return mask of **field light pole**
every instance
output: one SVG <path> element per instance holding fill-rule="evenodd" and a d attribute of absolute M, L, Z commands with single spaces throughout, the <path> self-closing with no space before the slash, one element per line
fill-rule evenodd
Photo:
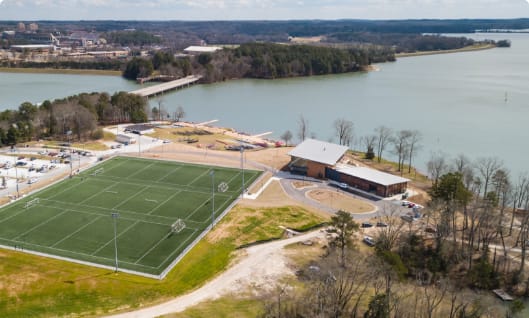
<path fill-rule="evenodd" d="M 241 199 L 244 198 L 245 187 L 244 170 L 244 147 L 241 145 L 240 151 L 241 155 L 241 162 L 242 180 L 241 198 Z"/>
<path fill-rule="evenodd" d="M 118 259 L 117 240 L 117 218 L 119 217 L 119 213 L 115 213 L 115 212 L 111 214 L 113 219 L 114 231 L 115 258 L 115 272 L 119 271 L 118 270 Z"/>
<path fill-rule="evenodd" d="M 215 217 L 214 219 L 215 209 L 215 184 L 214 179 L 215 173 L 213 169 L 210 173 L 210 174 L 212 181 L 212 210 L 211 223 L 211 227 L 213 230 L 214 223 Z"/>

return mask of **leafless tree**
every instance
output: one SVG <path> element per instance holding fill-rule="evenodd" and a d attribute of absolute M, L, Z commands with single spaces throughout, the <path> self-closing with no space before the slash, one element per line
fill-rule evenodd
<path fill-rule="evenodd" d="M 298 138 L 302 141 L 303 141 L 307 138 L 308 132 L 308 122 L 306 118 L 301 114 L 298 119 Z"/>
<path fill-rule="evenodd" d="M 378 162 L 380 163 L 384 151 L 387 146 L 391 141 L 392 137 L 392 130 L 384 126 L 380 126 L 375 129 L 375 133 L 377 134 L 377 152 Z"/>
<path fill-rule="evenodd" d="M 419 131 L 415 130 L 410 132 L 412 133 L 411 134 L 409 138 L 408 145 L 408 173 L 411 173 L 412 161 L 413 156 L 415 155 L 415 151 L 419 149 L 420 148 L 420 144 L 418 143 L 422 140 L 422 135 Z"/>
<path fill-rule="evenodd" d="M 175 120 L 177 122 L 178 122 L 185 117 L 186 114 L 182 106 L 178 106 L 174 114 Z"/>
<path fill-rule="evenodd" d="M 427 167 L 428 173 L 434 184 L 438 182 L 439 178 L 448 171 L 448 166 L 446 158 L 446 154 L 439 152 L 432 152 L 430 158 L 430 159 L 427 163 Z"/>
<path fill-rule="evenodd" d="M 514 185 L 512 197 L 512 212 L 510 225 L 509 232 L 509 236 L 512 235 L 512 231 L 515 217 L 517 209 L 521 208 L 529 193 L 529 177 L 526 173 L 522 173 L 524 174 L 519 175 L 516 185 Z"/>
<path fill-rule="evenodd" d="M 284 132 L 280 137 L 281 139 L 285 141 L 285 146 L 288 146 L 289 143 L 292 138 L 292 132 L 291 134 L 290 130 L 288 130 Z"/>
<path fill-rule="evenodd" d="M 483 194 L 484 198 L 488 193 L 488 188 L 490 184 L 492 178 L 496 171 L 502 168 L 503 164 L 501 160 L 495 157 L 487 157 L 483 158 L 479 158 L 476 162 L 476 169 L 479 174 L 481 178 L 484 189 Z"/>
<path fill-rule="evenodd" d="M 372 157 L 374 153 L 374 149 L 376 142 L 377 136 L 375 135 L 369 135 L 362 137 L 361 140 L 366 150 L 366 158 L 370 153 Z"/>
<path fill-rule="evenodd" d="M 409 143 L 412 133 L 410 130 L 402 130 L 397 132 L 394 139 L 392 140 L 394 145 L 394 151 L 398 158 L 398 171 L 402 172 L 405 160 L 406 160 L 409 153 Z"/>
<path fill-rule="evenodd" d="M 340 146 L 341 145 L 345 145 L 350 146 L 352 142 L 353 138 L 354 127 L 353 122 L 342 118 L 335 120 L 333 125 L 335 130 L 335 134 L 337 138 L 338 137 Z"/>

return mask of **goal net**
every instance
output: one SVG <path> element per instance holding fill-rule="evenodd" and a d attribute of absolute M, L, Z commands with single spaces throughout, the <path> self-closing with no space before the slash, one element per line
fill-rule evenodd
<path fill-rule="evenodd" d="M 174 222 L 171 226 L 171 233 L 178 233 L 182 231 L 186 226 L 183 220 L 182 219 L 178 219 L 178 220 Z"/>
<path fill-rule="evenodd" d="M 99 168 L 97 169 L 90 175 L 95 176 L 104 172 L 104 168 Z"/>
<path fill-rule="evenodd" d="M 34 198 L 36 199 L 33 199 L 25 203 L 25 208 L 28 208 L 35 205 L 39 203 L 39 198 Z"/>

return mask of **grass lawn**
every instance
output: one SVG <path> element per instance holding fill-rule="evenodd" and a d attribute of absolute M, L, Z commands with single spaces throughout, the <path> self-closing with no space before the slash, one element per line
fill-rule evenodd
<path fill-rule="evenodd" d="M 249 299 L 228 297 L 224 297 L 213 301 L 204 302 L 197 305 L 182 312 L 163 316 L 165 318 L 200 318 L 205 317 L 228 318 L 240 318 L 257 317 L 263 313 L 264 302 L 250 298 Z"/>
<path fill-rule="evenodd" d="M 116 235 L 119 268 L 159 276 L 200 234 L 209 229 L 213 212 L 216 219 L 238 197 L 241 187 L 241 173 L 239 169 L 224 168 L 124 157 L 118 157 L 109 160 L 80 174 L 25 198 L 0 210 L 0 244 L 113 267 L 115 263 L 115 248 L 114 235 Z M 251 183 L 261 172 L 245 170 L 245 181 Z M 172 231 L 171 227 L 178 219 L 186 225 L 179 231 Z M 114 228 L 113 213 L 118 215 Z M 225 185 L 226 191 L 220 192 L 221 184 Z M 212 197 L 212 185 L 216 193 Z"/>
<path fill-rule="evenodd" d="M 7 250 L 0 250 L 0 311 L 3 318 L 18 317 L 53 317 L 66 315 L 73 316 L 99 316 L 117 309 L 130 309 L 145 305 L 164 301 L 198 287 L 227 267 L 237 246 L 264 239 L 281 237 L 280 225 L 292 228 L 305 228 L 324 221 L 321 217 L 313 214 L 302 208 L 290 206 L 275 208 L 249 208 L 237 206 L 202 240 L 178 263 L 164 280 L 155 280 L 123 273 L 115 274 L 111 271 Z"/>

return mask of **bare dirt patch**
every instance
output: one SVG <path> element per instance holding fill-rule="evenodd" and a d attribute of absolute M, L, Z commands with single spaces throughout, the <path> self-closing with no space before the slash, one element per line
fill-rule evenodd
<path fill-rule="evenodd" d="M 307 192 L 308 197 L 321 203 L 332 207 L 338 209 L 352 213 L 362 213 L 371 212 L 375 210 L 375 206 L 366 202 L 356 199 L 337 191 L 318 189 Z"/>
<path fill-rule="evenodd" d="M 295 188 L 299 190 L 312 187 L 314 186 L 314 183 L 305 181 L 293 181 L 292 184 L 294 187 Z"/>

